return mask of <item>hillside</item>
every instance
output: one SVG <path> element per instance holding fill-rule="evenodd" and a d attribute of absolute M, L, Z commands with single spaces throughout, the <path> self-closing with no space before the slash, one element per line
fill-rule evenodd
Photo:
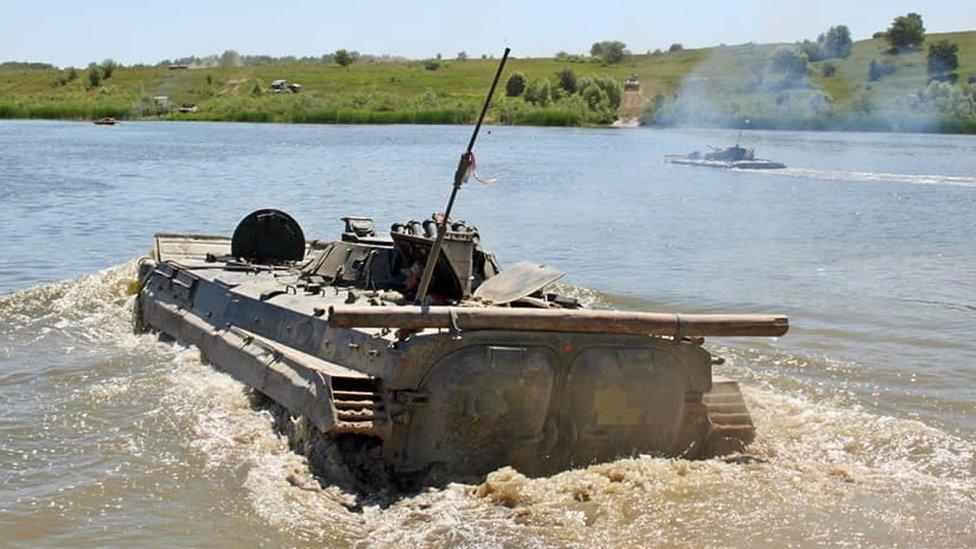
<path fill-rule="evenodd" d="M 149 118 L 242 121 L 370 123 L 467 123 L 474 117 L 497 61 L 474 58 L 466 61 L 440 61 L 436 67 L 423 61 L 395 62 L 358 62 L 346 67 L 324 62 L 173 70 L 163 67 L 121 67 L 97 86 L 91 86 L 85 69 L 78 69 L 75 79 L 67 81 L 68 70 L 0 70 L 0 117 L 90 119 L 108 115 L 124 118 Z M 810 64 L 806 80 L 786 88 L 760 84 L 762 67 L 781 44 L 723 46 L 654 55 L 633 55 L 623 62 L 607 65 L 580 58 L 511 59 L 506 73 L 523 72 L 530 86 L 545 77 L 555 82 L 555 72 L 570 68 L 580 81 L 588 76 L 608 76 L 621 84 L 631 73 L 641 79 L 640 97 L 625 97 L 624 108 L 653 110 L 656 96 L 657 111 L 642 113 L 646 122 L 663 124 L 748 125 L 759 127 L 914 129 L 937 131 L 976 131 L 976 114 L 954 111 L 950 114 L 921 107 L 910 97 L 926 87 L 925 51 L 890 55 L 883 40 L 856 41 L 851 57 Z M 558 97 L 544 106 L 527 104 L 522 98 L 505 98 L 503 92 L 489 115 L 494 122 L 517 124 L 566 125 L 606 124 L 614 118 L 594 112 L 579 95 Z M 976 70 L 976 31 L 928 35 L 927 42 L 945 38 L 959 44 L 959 90 Z M 896 71 L 876 81 L 868 81 L 868 66 L 872 59 L 893 61 Z M 152 98 L 166 95 L 174 104 L 195 103 L 198 112 L 182 114 L 162 107 Z M 269 84 L 278 78 L 301 84 L 302 93 L 268 93 Z M 834 76 L 823 77 L 822 66 L 829 62 L 837 67 Z M 912 100 L 919 111 L 906 114 L 906 104 Z"/>

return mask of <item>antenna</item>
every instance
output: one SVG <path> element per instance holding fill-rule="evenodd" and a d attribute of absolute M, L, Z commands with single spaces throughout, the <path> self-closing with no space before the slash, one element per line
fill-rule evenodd
<path fill-rule="evenodd" d="M 750 123 L 750 119 L 745 117 L 743 126 L 739 128 L 739 130 L 736 141 L 736 145 L 735 145 L 738 149 L 741 138 L 741 137 L 746 125 L 747 127 Z"/>
<path fill-rule="evenodd" d="M 461 156 L 455 175 L 453 188 L 442 218 L 437 220 L 437 235 L 429 253 L 416 295 L 416 303 L 421 304 L 425 301 L 433 273 L 438 260 L 447 230 L 447 224 L 458 192 L 463 183 L 467 180 L 470 172 L 474 166 L 474 156 L 472 151 L 509 54 L 511 49 L 506 47 L 495 74 L 491 85 L 466 150 Z"/>

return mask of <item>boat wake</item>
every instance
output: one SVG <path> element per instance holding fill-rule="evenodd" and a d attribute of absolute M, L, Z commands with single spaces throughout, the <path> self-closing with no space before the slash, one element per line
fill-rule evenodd
<path fill-rule="evenodd" d="M 881 182 L 894 182 L 924 185 L 934 185 L 968 187 L 976 187 L 976 176 L 955 175 L 918 174 L 829 170 L 806 168 L 783 168 L 785 169 L 764 171 L 760 170 L 755 172 L 776 175 L 782 175 L 801 178 L 836 181 Z"/>

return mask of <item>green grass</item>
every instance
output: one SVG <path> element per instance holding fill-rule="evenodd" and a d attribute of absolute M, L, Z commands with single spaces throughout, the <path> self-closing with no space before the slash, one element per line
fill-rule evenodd
<path fill-rule="evenodd" d="M 473 122 L 498 61 L 477 59 L 464 62 L 444 61 L 436 71 L 427 70 L 422 61 L 388 63 L 358 62 L 344 68 L 325 63 L 301 63 L 248 67 L 176 70 L 159 67 L 121 68 L 99 88 L 87 90 L 87 71 L 79 70 L 77 79 L 60 86 L 56 83 L 67 71 L 44 69 L 0 70 L 0 118 L 52 118 L 86 120 L 107 116 L 129 119 L 151 118 L 232 121 L 359 124 L 364 123 L 464 124 Z M 857 41 L 851 58 L 829 61 L 838 67 L 834 77 L 821 77 L 822 62 L 813 63 L 805 84 L 795 89 L 783 90 L 750 83 L 751 68 L 781 46 L 775 44 L 728 46 L 688 50 L 664 55 L 634 55 L 622 63 L 608 66 L 589 61 L 558 59 L 511 59 L 505 73 L 523 72 L 530 82 L 568 67 L 581 79 L 588 75 L 609 75 L 621 82 L 632 73 L 640 78 L 647 99 L 660 92 L 673 112 L 684 101 L 692 123 L 731 126 L 743 125 L 747 118 L 751 127 L 818 129 L 857 128 L 888 130 L 918 129 L 971 132 L 976 121 L 964 118 L 917 123 L 896 108 L 902 99 L 926 86 L 924 50 L 896 55 L 887 54 L 882 40 Z M 579 106 L 561 102 L 545 107 L 530 106 L 519 99 L 499 98 L 489 114 L 490 121 L 508 124 L 575 126 L 598 124 L 597 117 Z M 976 31 L 933 35 L 928 40 L 947 39 L 959 44 L 961 81 L 976 72 Z M 199 106 L 198 113 L 158 113 L 150 98 L 162 95 L 170 97 L 175 103 L 192 102 Z M 303 94 L 251 94 L 256 82 L 262 90 L 279 77 L 303 85 Z M 893 59 L 898 71 L 874 83 L 867 80 L 868 65 L 872 59 Z M 809 106 L 812 96 L 822 93 L 830 97 L 830 109 L 811 113 Z"/>

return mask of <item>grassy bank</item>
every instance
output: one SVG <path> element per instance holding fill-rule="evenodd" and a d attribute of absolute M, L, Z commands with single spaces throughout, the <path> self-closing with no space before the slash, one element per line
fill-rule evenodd
<path fill-rule="evenodd" d="M 325 62 L 170 70 L 165 67 L 124 67 L 115 70 L 111 77 L 93 86 L 82 68 L 72 80 L 65 69 L 0 70 L 0 118 L 92 119 L 107 116 L 128 119 L 174 119 L 254 122 L 468 124 L 475 118 L 496 61 L 474 59 L 463 61 L 441 61 L 434 71 L 425 62 L 357 62 L 345 68 Z M 580 81 L 588 76 L 608 76 L 621 83 L 633 73 L 642 81 L 640 96 L 625 99 L 621 116 L 643 118 L 646 123 L 789 129 L 864 129 L 871 130 L 976 132 L 976 113 L 943 112 L 913 98 L 926 87 L 924 51 L 890 55 L 883 40 L 857 41 L 851 57 L 811 63 L 805 80 L 786 87 L 757 82 L 756 71 L 782 44 L 723 46 L 654 55 L 633 55 L 621 63 L 607 65 L 580 58 L 512 59 L 505 73 L 522 72 L 530 84 L 544 78 L 554 81 L 556 71 L 571 69 Z M 573 126 L 608 123 L 578 96 L 559 98 L 543 106 L 507 97 L 502 90 L 488 117 L 493 122 L 507 124 Z M 948 39 L 959 44 L 961 90 L 968 76 L 976 72 L 976 31 L 929 36 L 928 40 Z M 867 79 L 870 60 L 890 60 L 896 71 L 875 82 Z M 303 85 L 300 94 L 267 92 L 271 82 L 280 78 Z M 199 110 L 184 114 L 160 106 L 153 97 L 166 96 L 175 104 L 195 103 Z M 835 74 L 826 77 L 822 66 L 834 64 Z"/>

